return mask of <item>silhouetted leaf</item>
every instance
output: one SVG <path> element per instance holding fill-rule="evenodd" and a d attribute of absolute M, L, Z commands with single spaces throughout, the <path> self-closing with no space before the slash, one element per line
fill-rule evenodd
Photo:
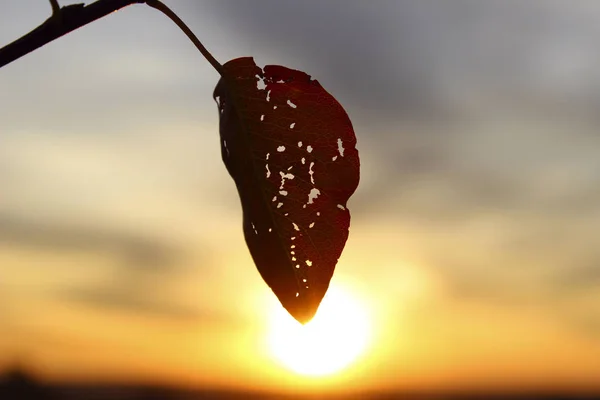
<path fill-rule="evenodd" d="M 222 158 L 237 187 L 243 208 L 243 229 L 247 245 L 260 274 L 290 314 L 303 324 L 312 319 L 328 287 L 336 265 L 347 239 L 350 217 L 346 202 L 356 189 L 359 181 L 359 159 L 353 127 L 343 107 L 315 80 L 303 72 L 273 65 L 260 69 L 251 57 L 233 59 L 223 66 L 223 74 L 213 93 L 219 108 Z"/>

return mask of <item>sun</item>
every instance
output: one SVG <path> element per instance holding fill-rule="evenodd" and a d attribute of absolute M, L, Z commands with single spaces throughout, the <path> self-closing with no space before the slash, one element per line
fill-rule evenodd
<path fill-rule="evenodd" d="M 341 288 L 333 286 L 328 291 L 323 300 L 315 317 L 305 325 L 301 325 L 280 306 L 275 307 L 271 315 L 268 343 L 271 353 L 281 364 L 295 372 L 303 375 L 316 376 L 328 375 L 339 371 L 350 365 L 360 355 L 364 352 L 368 345 L 370 337 L 371 325 L 366 308 L 357 298 Z"/>

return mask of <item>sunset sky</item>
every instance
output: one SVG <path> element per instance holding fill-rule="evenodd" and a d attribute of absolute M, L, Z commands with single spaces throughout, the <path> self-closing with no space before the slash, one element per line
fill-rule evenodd
<path fill-rule="evenodd" d="M 86 26 L 0 69 L 0 370 L 21 361 L 47 380 L 155 381 L 187 385 L 261 389 L 388 390 L 553 388 L 600 388 L 600 136 L 600 3 L 594 1 L 508 0 L 326 0 L 166 0 L 220 62 L 251 55 L 259 65 L 280 64 L 312 74 L 344 106 L 354 124 L 361 160 L 361 183 L 348 204 L 352 217 L 349 238 L 331 284 L 344 289 L 368 311 L 371 335 L 366 351 L 342 372 L 321 378 L 303 377 L 279 364 L 268 349 L 269 321 L 279 304 L 256 270 L 243 239 L 241 209 L 235 186 L 221 161 L 217 108 L 211 96 L 219 76 L 173 23 L 151 7 L 137 4 Z M 47 0 L 0 1 L 0 47 L 25 34 L 47 18 L 51 10 Z"/>

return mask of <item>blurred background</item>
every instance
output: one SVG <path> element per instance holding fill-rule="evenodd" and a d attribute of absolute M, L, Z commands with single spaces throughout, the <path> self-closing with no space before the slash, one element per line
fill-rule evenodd
<path fill-rule="evenodd" d="M 256 270 L 244 242 L 238 195 L 220 157 L 217 109 L 211 95 L 219 76 L 175 25 L 157 11 L 143 5 L 134 5 L 59 39 L 0 69 L 0 366 L 10 387 L 33 381 L 59 388 L 144 386 L 250 393 L 357 395 L 367 393 L 510 393 L 533 392 L 583 394 L 600 390 L 600 48 L 600 3 L 592 0 L 553 1 L 477 0 L 305 0 L 165 0 L 220 62 L 253 55 L 258 65 L 279 64 L 311 73 L 345 107 L 355 127 L 362 166 L 360 186 L 348 204 L 352 215 L 350 236 L 331 285 L 344 288 L 367 311 L 370 335 L 365 349 L 343 370 L 321 377 L 303 376 L 280 363 L 269 348 L 270 325 L 279 304 Z M 48 0 L 15 0 L 0 2 L 0 47 L 27 33 L 51 14 Z M 124 398 L 116 388 L 102 398 Z"/>

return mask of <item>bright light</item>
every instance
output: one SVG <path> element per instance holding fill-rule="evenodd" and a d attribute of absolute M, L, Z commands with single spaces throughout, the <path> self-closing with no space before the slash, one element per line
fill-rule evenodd
<path fill-rule="evenodd" d="M 300 374 L 316 376 L 329 374 L 339 371 L 350 364 L 366 349 L 370 336 L 370 322 L 365 307 L 354 297 L 347 292 L 338 287 L 330 287 L 322 302 L 316 315 L 310 322 L 303 326 L 295 320 L 279 305 L 273 310 L 269 335 L 269 345 L 272 355 L 288 368 Z"/>

